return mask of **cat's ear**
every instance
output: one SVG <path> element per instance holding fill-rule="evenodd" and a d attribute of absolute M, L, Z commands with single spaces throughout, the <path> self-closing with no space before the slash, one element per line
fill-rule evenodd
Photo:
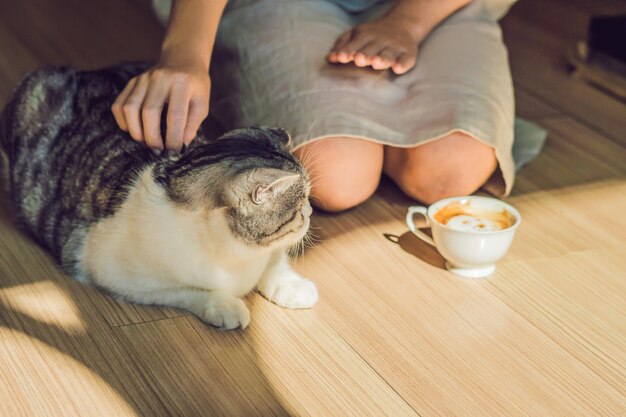
<path fill-rule="evenodd" d="M 262 204 L 269 199 L 275 198 L 283 193 L 287 190 L 299 180 L 300 176 L 299 174 L 290 174 L 277 179 L 270 184 L 259 184 L 253 189 L 251 197 L 253 202 L 258 205 Z"/>
<path fill-rule="evenodd" d="M 262 126 L 257 128 L 258 129 L 275 138 L 282 142 L 285 146 L 290 142 L 291 138 L 289 134 L 285 129 L 278 127 L 270 127 Z"/>

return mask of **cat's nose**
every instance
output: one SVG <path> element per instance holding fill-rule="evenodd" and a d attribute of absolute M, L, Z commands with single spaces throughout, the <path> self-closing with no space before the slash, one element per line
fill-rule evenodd
<path fill-rule="evenodd" d="M 308 217 L 312 214 L 313 210 L 309 202 L 307 201 L 306 201 L 301 210 L 302 213 L 304 217 Z"/>

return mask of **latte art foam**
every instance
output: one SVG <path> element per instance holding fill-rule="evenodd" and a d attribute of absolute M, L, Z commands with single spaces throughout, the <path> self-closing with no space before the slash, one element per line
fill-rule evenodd
<path fill-rule="evenodd" d="M 434 216 L 436 221 L 449 227 L 456 230 L 470 232 L 489 232 L 501 230 L 511 227 L 515 222 L 515 218 L 511 213 L 506 210 L 493 210 L 482 207 L 476 207 L 472 206 L 471 202 L 463 202 L 455 201 L 445 206 L 436 212 Z"/>
<path fill-rule="evenodd" d="M 456 230 L 465 231 L 482 231 L 484 232 L 489 231 L 502 230 L 502 226 L 499 222 L 487 219 L 483 219 L 474 217 L 469 215 L 459 215 L 451 218 L 447 221 L 446 225 L 451 228 Z"/>

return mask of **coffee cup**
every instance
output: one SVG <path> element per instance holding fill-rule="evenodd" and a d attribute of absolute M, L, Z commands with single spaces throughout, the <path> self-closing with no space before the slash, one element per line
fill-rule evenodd
<path fill-rule="evenodd" d="M 410 206 L 405 220 L 409 228 L 418 238 L 435 247 L 446 260 L 446 268 L 456 275 L 468 278 L 483 278 L 495 272 L 496 262 L 502 258 L 508 250 L 521 220 L 521 214 L 509 204 L 494 198 L 475 196 L 462 196 L 443 199 L 432 204 L 428 207 L 418 206 Z M 424 215 L 432 233 L 432 238 L 417 228 L 414 222 L 414 214 Z"/>

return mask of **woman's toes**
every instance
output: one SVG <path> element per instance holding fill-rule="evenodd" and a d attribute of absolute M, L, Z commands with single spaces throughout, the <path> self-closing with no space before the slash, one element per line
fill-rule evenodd
<path fill-rule="evenodd" d="M 354 62 L 356 66 L 363 67 L 368 66 L 370 61 L 369 59 L 366 55 L 360 52 L 357 52 L 354 57 Z"/>
<path fill-rule="evenodd" d="M 399 75 L 403 74 L 407 72 L 415 66 L 416 62 L 416 56 L 414 55 L 402 54 L 391 67 L 393 72 Z"/>
<path fill-rule="evenodd" d="M 338 62 L 343 63 L 347 63 L 351 61 L 351 54 L 350 54 L 346 52 L 342 51 L 337 54 L 337 58 Z"/>
<path fill-rule="evenodd" d="M 386 59 L 379 56 L 376 56 L 372 58 L 371 63 L 372 68 L 378 70 L 382 70 L 386 69 L 390 67 L 390 62 Z"/>
<path fill-rule="evenodd" d="M 395 64 L 397 59 L 401 54 L 401 52 L 399 51 L 388 48 L 386 48 L 378 54 L 378 55 L 384 63 L 386 65 L 381 69 L 386 69 L 390 68 Z"/>
<path fill-rule="evenodd" d="M 393 65 L 392 66 L 391 68 L 394 73 L 398 75 L 401 75 L 407 72 L 408 70 L 407 66 L 405 64 L 399 63 L 398 62 Z"/>

